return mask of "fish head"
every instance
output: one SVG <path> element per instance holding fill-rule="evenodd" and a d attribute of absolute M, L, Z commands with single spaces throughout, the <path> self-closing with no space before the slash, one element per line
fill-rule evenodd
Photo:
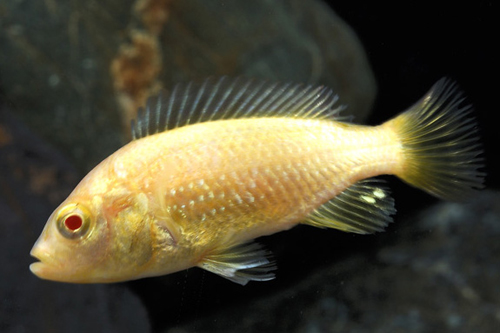
<path fill-rule="evenodd" d="M 37 276 L 44 279 L 62 282 L 79 283 L 101 283 L 114 282 L 138 278 L 142 271 L 143 266 L 151 259 L 151 241 L 144 210 L 144 196 L 139 196 L 139 203 L 132 197 L 109 198 L 90 195 L 88 199 L 79 197 L 75 198 L 71 196 L 56 209 L 49 218 L 40 236 L 31 250 L 31 255 L 40 261 L 30 264 L 30 270 Z"/>
<path fill-rule="evenodd" d="M 109 239 L 109 232 L 107 226 L 107 222 L 94 206 L 99 199 L 95 198 L 94 200 L 67 200 L 54 211 L 49 218 L 41 234 L 32 249 L 30 254 L 40 261 L 30 264 L 30 270 L 40 278 L 63 282 L 91 282 L 95 269 L 102 260 L 99 255 L 106 252 L 107 243 Z"/>

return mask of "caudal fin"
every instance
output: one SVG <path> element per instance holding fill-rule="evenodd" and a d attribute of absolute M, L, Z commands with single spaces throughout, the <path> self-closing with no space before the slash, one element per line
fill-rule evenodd
<path fill-rule="evenodd" d="M 475 121 L 471 116 L 472 106 L 463 104 L 465 99 L 454 83 L 446 79 L 440 79 L 422 99 L 405 112 L 388 122 L 401 140 L 403 159 L 402 166 L 396 175 L 408 183 L 442 199 L 455 201 L 464 199 L 475 189 L 479 189 L 483 187 L 485 173 L 478 170 L 484 166 L 483 158 L 479 156 L 482 152 Z"/>

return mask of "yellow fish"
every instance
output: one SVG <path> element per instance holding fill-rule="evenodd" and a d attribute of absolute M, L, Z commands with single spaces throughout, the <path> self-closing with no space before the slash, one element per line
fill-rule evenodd
<path fill-rule="evenodd" d="M 396 175 L 408 183 L 440 198 L 452 200 L 462 199 L 483 184 L 484 173 L 477 170 L 483 166 L 475 123 L 454 84 L 444 79 L 435 84 L 423 98 L 405 112 L 381 125 L 372 127 L 352 124 L 337 116 L 342 107 L 336 107 L 337 96 L 328 88 L 236 78 L 224 78 L 179 84 L 172 91 L 150 99 L 145 111 L 140 110 L 137 122 L 132 124 L 133 140 L 95 167 L 53 213 L 30 253 L 40 261 L 30 265 L 31 271 L 40 278 L 64 282 L 83 283 L 114 282 L 162 275 L 197 266 L 243 285 L 252 280 L 262 281 L 272 279 L 274 266 L 269 253 L 251 240 L 288 229 L 300 223 L 363 234 L 383 230 L 395 212 L 393 201 L 383 183 L 369 178 L 384 174 Z"/>

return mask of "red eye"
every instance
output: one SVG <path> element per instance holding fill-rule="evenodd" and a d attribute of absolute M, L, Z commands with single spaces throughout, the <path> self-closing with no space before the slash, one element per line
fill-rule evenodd
<path fill-rule="evenodd" d="M 82 226 L 83 222 L 82 218 L 78 215 L 69 215 L 64 221 L 65 226 L 69 229 L 69 230 L 74 231 L 78 229 Z"/>
<path fill-rule="evenodd" d="M 85 237 L 89 237 L 95 225 L 95 221 L 89 209 L 83 205 L 71 203 L 61 207 L 61 208 L 55 212 L 55 219 L 58 231 L 64 237 L 68 239 L 75 240 L 81 239 Z"/>

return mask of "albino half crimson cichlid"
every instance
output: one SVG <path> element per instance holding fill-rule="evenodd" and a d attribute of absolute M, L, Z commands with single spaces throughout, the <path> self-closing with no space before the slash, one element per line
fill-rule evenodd
<path fill-rule="evenodd" d="M 145 111 L 140 110 L 137 122 L 132 125 L 133 140 L 95 167 L 53 213 L 30 254 L 39 260 L 30 266 L 32 272 L 42 279 L 79 283 L 113 282 L 162 275 L 197 266 L 241 284 L 272 279 L 274 266 L 269 253 L 251 240 L 288 229 L 300 223 L 363 234 L 383 230 L 395 212 L 393 200 L 381 181 L 367 179 L 384 174 L 395 175 L 408 183 L 442 199 L 461 200 L 483 185 L 484 172 L 478 171 L 483 165 L 475 122 L 470 116 L 470 107 L 463 104 L 463 98 L 452 83 L 446 80 L 438 81 L 423 98 L 405 112 L 381 125 L 373 127 L 351 124 L 338 117 L 341 107 L 334 107 L 337 98 L 329 88 L 243 79 L 220 78 L 178 85 L 172 91 L 150 99 Z"/>

